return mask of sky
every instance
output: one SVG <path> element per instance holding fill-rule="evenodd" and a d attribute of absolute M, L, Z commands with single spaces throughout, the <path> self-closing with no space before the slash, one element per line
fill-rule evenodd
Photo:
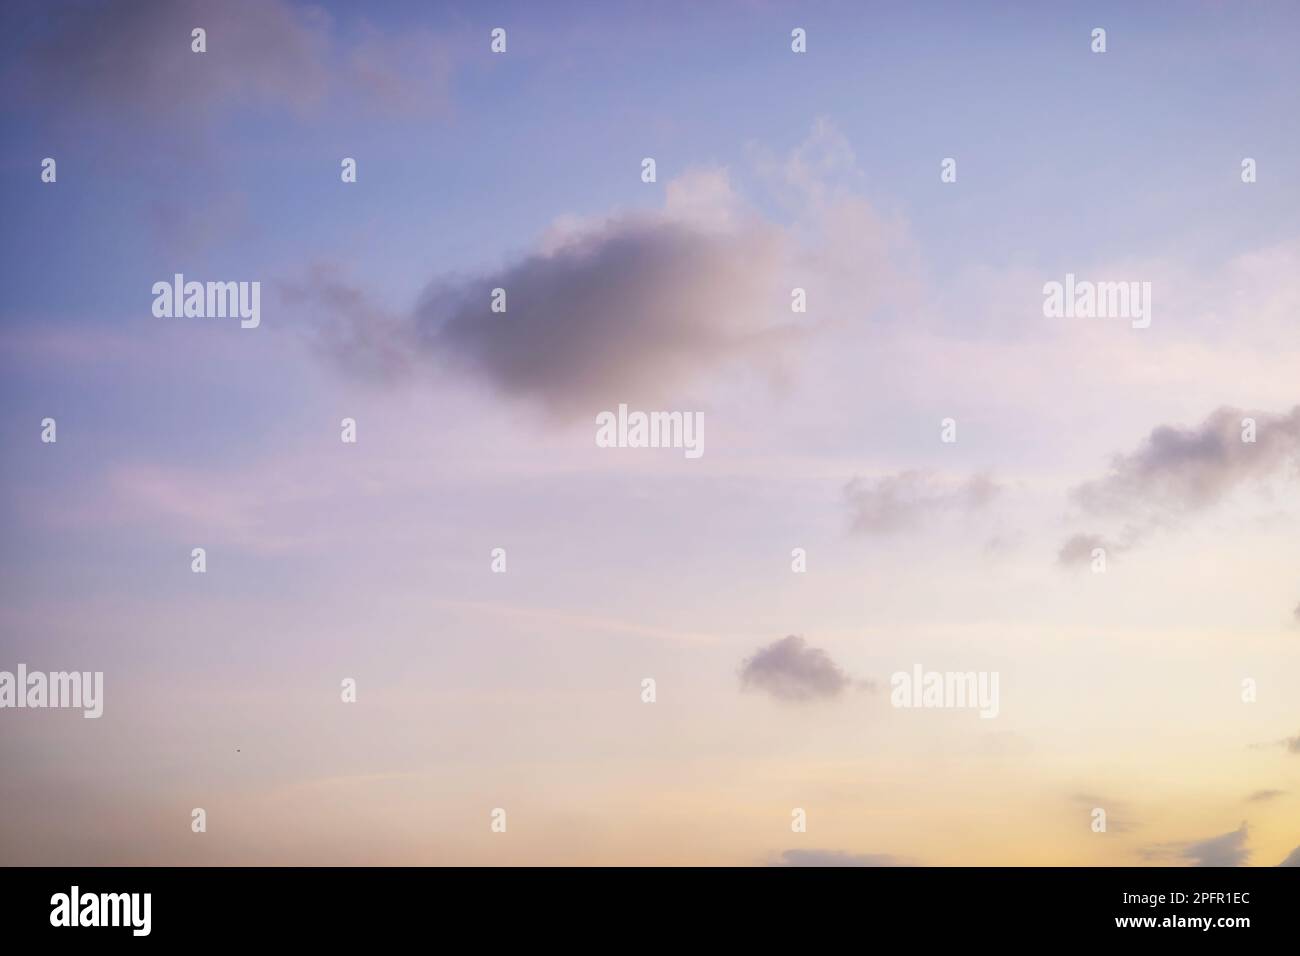
<path fill-rule="evenodd" d="M 56 708 L 0 708 L 0 863 L 58 865 L 1274 865 L 1300 862 L 1300 488 L 1300 10 L 1292 4 L 301 3 L 278 0 L 20 3 L 0 12 L 0 263 L 0 670 L 103 672 L 103 716 Z M 155 282 L 260 282 L 260 320 L 155 314 Z M 623 405 L 702 421 L 702 448 L 601 447 L 596 420 Z M 1145 316 L 1047 315 L 1046 285 L 1068 279 L 1148 288 Z M 899 673 L 997 675 L 997 708 L 898 705 Z"/>

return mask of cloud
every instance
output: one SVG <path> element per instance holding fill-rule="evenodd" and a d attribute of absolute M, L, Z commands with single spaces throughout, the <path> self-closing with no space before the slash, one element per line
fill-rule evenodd
<path fill-rule="evenodd" d="M 1300 867 L 1300 846 L 1298 846 L 1278 865 L 1284 867 Z"/>
<path fill-rule="evenodd" d="M 959 484 L 942 481 L 931 474 L 915 471 L 907 471 L 871 480 L 855 477 L 846 484 L 844 494 L 850 513 L 850 528 L 852 532 L 867 535 L 888 534 L 918 526 L 931 515 L 952 510 L 970 512 L 984 509 L 1000 492 L 1002 488 L 987 475 L 979 474 Z"/>
<path fill-rule="evenodd" d="M 1085 534 L 1077 534 L 1067 540 L 1058 553 L 1058 563 L 1064 566 L 1074 566 L 1091 562 L 1094 549 L 1101 548 L 1109 554 L 1114 550 L 1113 546 L 1099 535 Z"/>
<path fill-rule="evenodd" d="M 181 114 L 230 101 L 258 104 L 273 103 L 302 107 L 320 100 L 326 89 L 325 53 L 329 20 L 317 7 L 295 7 L 280 0 L 225 0 L 216 4 L 190 0 L 119 0 L 86 6 L 67 7 L 48 16 L 48 28 L 34 36 L 15 75 L 23 101 L 52 110 L 117 111 L 142 117 Z M 193 53 L 190 33 L 196 26 L 207 30 L 207 53 Z"/>
<path fill-rule="evenodd" d="M 1284 795 L 1287 791 L 1274 789 L 1262 789 L 1254 792 L 1246 798 L 1248 802 L 1267 802 L 1275 799 L 1280 796 Z"/>
<path fill-rule="evenodd" d="M 758 650 L 754 655 L 743 661 L 740 670 L 742 690 L 759 689 L 782 701 L 800 702 L 837 697 L 854 682 L 823 650 L 808 646 L 803 636 L 790 635 Z"/>
<path fill-rule="evenodd" d="M 668 202 L 662 211 L 624 213 L 595 223 L 568 223 L 548 236 L 540 250 L 501 270 L 470 279 L 435 282 L 415 310 L 416 340 L 423 351 L 445 357 L 510 396 L 532 401 L 560 417 L 594 414 L 622 402 L 685 401 L 678 387 L 694 382 L 726 360 L 773 354 L 784 340 L 775 318 L 789 310 L 789 290 L 774 282 L 787 253 L 783 232 L 742 207 L 723 170 L 692 172 L 668 185 Z M 490 307 L 494 288 L 506 291 L 506 312 L 493 312 Z"/>
<path fill-rule="evenodd" d="M 798 867 L 882 867 L 903 865 L 896 857 L 886 854 L 854 854 L 836 850 L 816 849 L 796 849 L 784 851 L 777 866 Z"/>
<path fill-rule="evenodd" d="M 1244 865 L 1252 853 L 1246 845 L 1248 826 L 1244 821 L 1237 830 L 1199 841 L 1163 844 L 1145 848 L 1142 852 L 1148 859 L 1159 859 L 1172 857 L 1191 861 L 1191 865 L 1199 867 L 1224 867 Z"/>
<path fill-rule="evenodd" d="M 5 87 L 14 91 L 9 105 L 39 110 L 44 117 L 109 120 L 116 126 L 129 123 L 134 132 L 151 129 L 165 116 L 170 134 L 180 125 L 195 133 L 204 130 L 225 111 L 241 108 L 284 109 L 300 116 L 323 113 L 380 114 L 423 117 L 449 109 L 452 61 L 447 44 L 425 29 L 388 35 L 363 22 L 351 36 L 340 36 L 332 17 L 321 7 L 278 0 L 109 0 L 51 11 L 41 3 L 38 16 L 9 15 L 30 36 L 24 54 L 5 75 Z M 198 26 L 206 30 L 206 53 L 193 52 L 191 31 Z"/>
<path fill-rule="evenodd" d="M 561 215 L 528 251 L 498 267 L 465 274 L 434 276 L 414 306 L 384 326 L 386 360 L 380 363 L 365 349 L 357 363 L 363 372 L 376 366 L 432 377 L 454 372 L 559 419 L 584 419 L 622 403 L 689 408 L 716 377 L 728 372 L 764 372 L 773 383 L 784 383 L 804 341 L 837 326 L 861 327 L 861 318 L 907 296 L 906 263 L 895 262 L 895 251 L 906 246 L 905 227 L 880 219 L 865 199 L 835 191 L 835 201 L 792 210 L 789 220 L 773 221 L 739 191 L 728 168 L 694 168 L 663 184 L 663 205 L 583 218 Z M 345 307 L 330 335 L 338 342 L 359 342 L 373 335 L 374 311 Z M 783 173 L 806 191 L 810 177 L 830 174 L 818 164 L 802 161 Z M 805 288 L 812 297 L 806 314 L 791 312 L 793 288 Z M 492 311 L 498 289 L 504 291 L 504 311 Z M 339 358 L 350 363 L 352 349 L 334 349 Z M 830 136 L 824 123 L 811 139 Z M 976 480 L 970 493 L 987 490 Z"/>
<path fill-rule="evenodd" d="M 1109 537 L 1098 534 L 1088 533 L 1077 534 L 1068 539 L 1059 549 L 1057 559 L 1059 564 L 1064 567 L 1080 566 L 1091 562 L 1093 549 L 1100 548 L 1105 549 L 1107 559 L 1125 553 L 1138 544 L 1144 535 L 1143 531 L 1130 523 L 1122 528 L 1117 537 Z"/>
<path fill-rule="evenodd" d="M 307 269 L 301 279 L 278 281 L 275 287 L 284 305 L 310 312 L 311 322 L 301 328 L 314 349 L 360 379 L 373 382 L 391 382 L 409 378 L 415 370 L 412 330 L 405 318 L 376 302 L 365 290 L 344 280 L 338 263 L 316 263 Z"/>
<path fill-rule="evenodd" d="M 366 294 L 317 267 L 302 281 L 280 286 L 287 303 L 313 305 L 315 343 L 350 370 L 369 378 L 397 379 L 454 368 L 506 396 L 531 403 L 558 419 L 582 418 L 619 405 L 662 401 L 680 406 L 691 399 L 685 392 L 725 362 L 778 362 L 794 331 L 788 324 L 790 287 L 774 280 L 788 254 L 788 240 L 779 228 L 758 218 L 736 195 L 725 170 L 692 171 L 668 184 L 663 209 L 622 213 L 598 221 L 561 220 L 526 257 L 501 269 L 475 277 L 435 279 L 409 314 L 393 314 L 377 306 Z M 505 291 L 505 312 L 491 311 L 495 288 Z"/>
<path fill-rule="evenodd" d="M 1073 496 L 1086 511 L 1095 514 L 1149 513 L 1158 509 L 1186 513 L 1202 510 L 1218 503 L 1247 480 L 1267 478 L 1300 455 L 1300 405 L 1287 414 L 1248 412 L 1233 408 L 1219 408 L 1195 429 L 1164 425 L 1156 427 L 1136 452 L 1115 456 L 1109 475 L 1076 488 Z M 1244 418 L 1253 418 L 1256 423 L 1256 442 L 1242 441 Z"/>
<path fill-rule="evenodd" d="M 1267 742 L 1250 744 L 1250 749 L 1270 749 L 1274 747 L 1282 747 L 1292 754 L 1300 754 L 1300 735 L 1277 739 Z"/>
<path fill-rule="evenodd" d="M 1079 533 L 1067 540 L 1058 553 L 1058 562 L 1068 566 L 1088 560 L 1092 547 L 1106 547 L 1108 552 L 1126 550 L 1136 545 L 1153 530 L 1185 516 L 1211 508 L 1248 482 L 1265 480 L 1282 472 L 1288 464 L 1300 459 L 1300 405 L 1286 415 L 1221 407 L 1212 413 L 1198 426 L 1190 429 L 1166 425 L 1157 426 L 1134 452 L 1115 456 L 1107 476 L 1075 487 L 1071 496 L 1089 515 L 1137 518 L 1139 522 L 1126 524 L 1121 543 L 1107 545 L 1099 534 Z M 1255 421 L 1255 442 L 1243 441 L 1243 419 Z"/>
<path fill-rule="evenodd" d="M 1250 851 L 1246 846 L 1248 831 L 1247 823 L 1243 823 L 1237 830 L 1215 837 L 1193 843 L 1184 848 L 1182 856 L 1192 860 L 1196 866 L 1213 866 L 1218 867 L 1243 865 L 1250 856 Z"/>
<path fill-rule="evenodd" d="M 1298 604 L 1293 613 L 1295 620 L 1300 624 L 1300 604 Z"/>

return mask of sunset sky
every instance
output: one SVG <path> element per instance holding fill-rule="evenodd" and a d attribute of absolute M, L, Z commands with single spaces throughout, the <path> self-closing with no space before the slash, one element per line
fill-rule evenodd
<path fill-rule="evenodd" d="M 1300 8 L 1290 3 L 301 3 L 271 0 L 21 3 L 0 11 L 0 406 L 0 670 L 103 671 L 104 711 L 0 709 L 0 864 L 1277 865 L 1300 848 L 1300 65 Z M 1045 318 L 1043 285 L 1066 276 L 1151 283 L 1151 327 L 1115 318 Z M 596 447 L 595 416 L 619 406 L 702 414 L 704 450 Z M 924 670 L 999 674 L 999 714 L 891 706 L 891 674 Z M 188 280 L 261 282 L 260 327 L 229 318 L 155 318 L 153 283 Z M 508 292 L 506 313 L 488 309 L 494 287 Z"/>

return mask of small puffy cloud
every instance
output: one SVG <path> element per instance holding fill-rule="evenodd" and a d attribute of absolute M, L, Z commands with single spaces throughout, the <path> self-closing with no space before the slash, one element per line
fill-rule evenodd
<path fill-rule="evenodd" d="M 783 851 L 777 866 L 798 867 L 882 867 L 903 865 L 896 857 L 886 854 L 856 854 L 843 851 L 820 849 L 796 849 Z"/>
<path fill-rule="evenodd" d="M 1001 487 L 986 474 L 978 474 L 963 482 L 954 483 L 920 471 L 906 471 L 873 479 L 855 477 L 845 485 L 844 495 L 850 514 L 850 528 L 852 532 L 865 535 L 884 535 L 917 527 L 934 514 L 949 512 L 973 512 L 985 508 L 1001 492 Z"/>
<path fill-rule="evenodd" d="M 790 635 L 760 649 L 742 663 L 740 670 L 742 690 L 758 689 L 781 701 L 798 702 L 836 698 L 854 682 L 822 649 L 810 647 L 802 636 Z"/>

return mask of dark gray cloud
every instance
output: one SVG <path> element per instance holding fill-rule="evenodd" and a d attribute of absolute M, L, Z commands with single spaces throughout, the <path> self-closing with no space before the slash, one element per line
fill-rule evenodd
<path fill-rule="evenodd" d="M 926 472 L 906 471 L 869 480 L 854 476 L 846 485 L 843 492 L 850 514 L 850 528 L 853 533 L 868 535 L 884 535 L 917 527 L 932 515 L 952 511 L 971 512 L 983 509 L 1000 493 L 1001 488 L 988 474 L 978 474 L 959 484 L 946 483 Z"/>
<path fill-rule="evenodd" d="M 1300 405 L 1287 414 L 1247 411 L 1226 407 L 1215 410 L 1195 429 L 1164 425 L 1156 427 L 1136 451 L 1114 457 L 1109 475 L 1076 488 L 1073 497 L 1087 511 L 1094 514 L 1147 514 L 1160 511 L 1189 513 L 1215 505 L 1245 481 L 1269 477 L 1300 455 Z M 1248 417 L 1256 421 L 1256 441 L 1243 442 L 1242 420 Z"/>
<path fill-rule="evenodd" d="M 1244 821 L 1239 828 L 1233 831 L 1203 840 L 1177 843 L 1162 844 L 1142 849 L 1142 854 L 1149 859 L 1158 860 L 1178 859 L 1190 861 L 1192 866 L 1205 867 L 1231 867 L 1245 865 L 1252 852 L 1246 845 L 1248 834 L 1248 825 Z"/>
<path fill-rule="evenodd" d="M 1246 798 L 1248 802 L 1267 802 L 1275 799 L 1285 794 L 1287 791 L 1275 789 L 1262 789 L 1252 793 Z"/>
<path fill-rule="evenodd" d="M 904 865 L 895 857 L 887 854 L 855 854 L 837 850 L 815 849 L 799 850 L 801 849 L 783 851 L 778 866 L 799 867 L 883 867 Z"/>
<path fill-rule="evenodd" d="M 740 677 L 742 689 L 760 689 L 781 701 L 799 702 L 835 698 L 854 683 L 851 679 L 823 650 L 809 646 L 802 636 L 790 635 L 760 649 L 741 664 Z"/>
<path fill-rule="evenodd" d="M 500 392 L 536 403 L 564 418 L 665 398 L 681 403 L 683 397 L 676 387 L 691 383 L 726 359 L 759 356 L 783 337 L 763 320 L 789 301 L 770 282 L 779 264 L 781 240 L 775 230 L 756 224 L 721 229 L 656 215 L 626 215 L 584 230 L 554 248 L 530 256 L 495 273 L 468 280 L 440 281 L 429 288 L 415 312 L 416 338 L 421 351 L 447 359 L 493 385 Z M 490 307 L 494 287 L 506 290 L 507 311 L 494 313 Z"/>
<path fill-rule="evenodd" d="M 1300 867 L 1300 846 L 1298 846 L 1278 865 L 1284 867 Z"/>

